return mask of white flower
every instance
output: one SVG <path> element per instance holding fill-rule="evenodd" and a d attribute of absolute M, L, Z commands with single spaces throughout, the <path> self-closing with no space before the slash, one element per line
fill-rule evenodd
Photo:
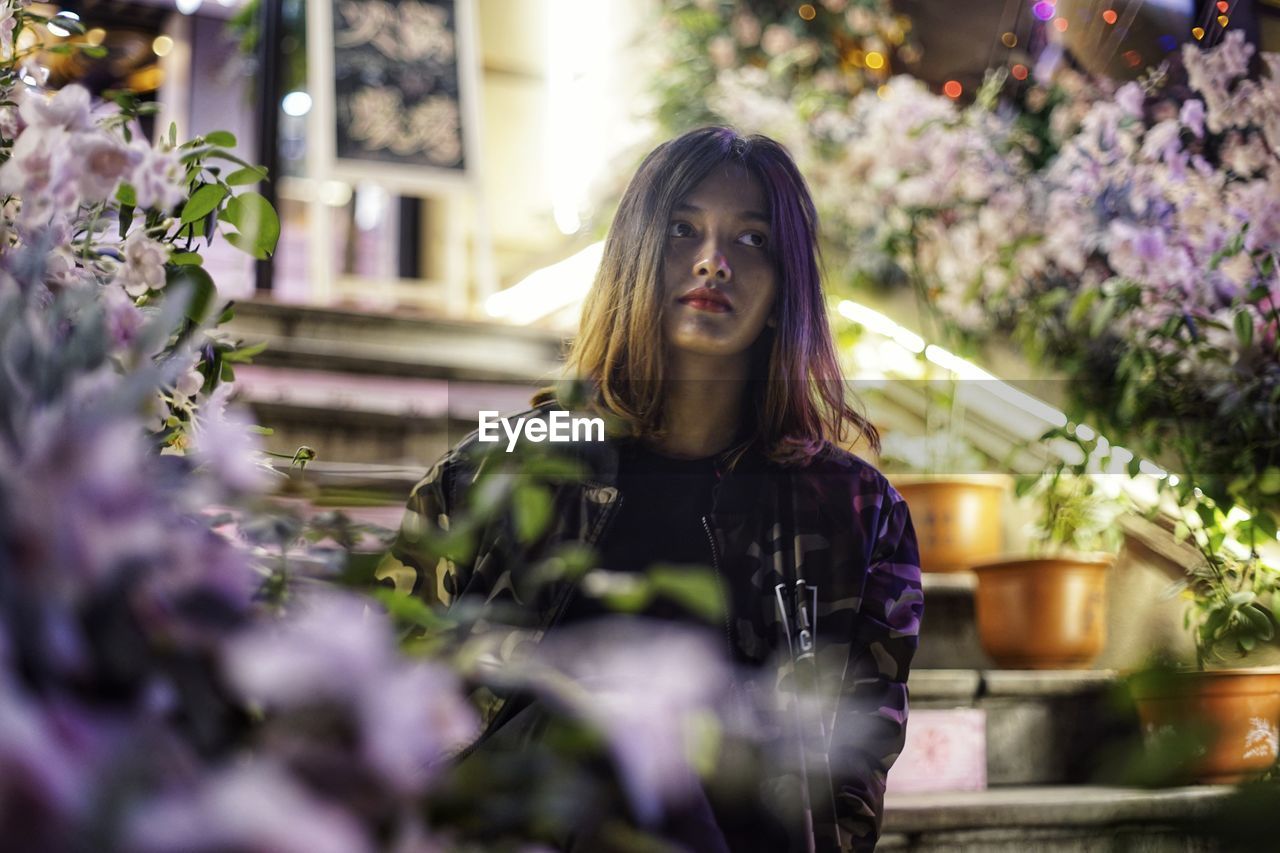
<path fill-rule="evenodd" d="M 183 183 L 184 171 L 178 150 L 163 150 L 149 146 L 141 138 L 134 144 L 141 157 L 130 181 L 135 190 L 138 208 L 168 211 L 186 198 L 186 191 Z"/>
<path fill-rule="evenodd" d="M 110 199 L 115 193 L 120 182 L 132 173 L 142 158 L 141 152 L 129 147 L 105 132 L 73 134 L 70 146 L 71 162 L 76 163 L 81 170 L 77 177 L 81 201 L 95 203 Z"/>
<path fill-rule="evenodd" d="M 795 34 L 788 28 L 779 24 L 771 24 L 764 29 L 760 44 L 763 51 L 770 56 L 778 56 L 795 47 L 797 40 Z"/>
<path fill-rule="evenodd" d="M 122 286 L 129 295 L 136 298 L 152 290 L 162 289 L 165 285 L 165 265 L 169 255 L 169 245 L 148 238 L 140 228 L 128 234 L 123 246 L 124 264 L 117 270 L 115 281 Z"/>
<path fill-rule="evenodd" d="M 734 62 L 736 53 L 733 39 L 729 36 L 721 34 L 714 37 L 708 41 L 708 54 L 714 66 L 719 69 L 729 68 Z"/>
<path fill-rule="evenodd" d="M 232 386 L 224 383 L 214 391 L 197 412 L 194 427 L 190 433 L 190 451 L 199 462 L 208 466 L 212 474 L 225 486 L 233 491 L 245 493 L 261 492 L 270 484 L 272 476 L 271 468 L 262 453 L 261 438 L 254 432 L 252 420 L 240 410 L 228 407 Z"/>
<path fill-rule="evenodd" d="M 22 117 L 30 126 L 46 128 L 61 128 L 72 131 L 88 130 L 92 127 L 91 114 L 91 100 L 89 90 L 77 84 L 70 84 L 49 97 L 41 93 L 29 93 L 23 99 L 19 109 Z"/>

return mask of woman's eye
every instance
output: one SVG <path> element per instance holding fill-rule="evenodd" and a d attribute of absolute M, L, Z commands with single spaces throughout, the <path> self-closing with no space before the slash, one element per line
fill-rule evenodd
<path fill-rule="evenodd" d="M 756 232 L 749 232 L 739 237 L 739 242 L 758 248 L 764 248 L 767 243 L 765 236 Z"/>
<path fill-rule="evenodd" d="M 669 236 L 676 237 L 686 237 L 694 235 L 692 226 L 685 222 L 674 222 L 669 227 Z"/>

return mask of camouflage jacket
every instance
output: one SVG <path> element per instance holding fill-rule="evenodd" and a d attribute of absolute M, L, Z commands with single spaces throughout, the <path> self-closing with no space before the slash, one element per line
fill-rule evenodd
<path fill-rule="evenodd" d="M 721 477 L 706 525 L 719 576 L 750 583 L 758 612 L 745 619 L 739 609 L 735 635 L 743 651 L 761 658 L 780 651 L 779 686 L 793 685 L 831 700 L 806 715 L 801 741 L 808 781 L 802 796 L 808 806 L 810 850 L 872 850 L 878 837 L 887 772 L 903 747 L 908 711 L 907 679 L 923 609 L 918 551 L 908 507 L 900 495 L 875 468 L 857 456 L 829 446 L 806 467 L 782 466 L 749 452 Z M 434 465 L 413 490 L 392 556 L 412 573 L 413 588 L 432 605 L 447 607 L 464 596 L 532 608 L 535 622 L 528 636 L 535 641 L 563 615 L 576 589 L 571 582 L 530 587 L 520 573 L 537 555 L 514 553 L 509 531 L 488 530 L 471 560 L 432 559 L 415 547 L 424 526 L 447 530 L 451 513 L 462 507 L 474 470 L 475 432 Z M 608 441 L 557 446 L 580 459 L 590 476 L 557 492 L 551 531 L 539 547 L 570 541 L 599 545 L 623 497 L 616 487 L 617 447 Z M 488 733 L 503 725 L 503 698 L 489 693 L 481 703 Z M 552 407 L 545 405 L 511 417 L 545 417 Z"/>

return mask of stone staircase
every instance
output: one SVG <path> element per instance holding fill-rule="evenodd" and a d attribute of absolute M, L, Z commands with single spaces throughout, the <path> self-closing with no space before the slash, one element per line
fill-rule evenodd
<path fill-rule="evenodd" d="M 236 368 L 238 393 L 262 425 L 275 431 L 266 441 L 271 451 L 292 454 L 300 444 L 315 448 L 320 459 L 346 463 L 393 464 L 425 466 L 476 427 L 479 410 L 515 411 L 526 407 L 533 392 L 555 374 L 565 342 L 559 335 L 539 330 L 406 315 L 399 316 L 307 307 L 252 300 L 236 303 L 234 319 L 224 328 L 247 342 L 265 342 L 268 348 L 250 364 Z"/>
<path fill-rule="evenodd" d="M 973 575 L 925 573 L 926 610 L 920 647 L 910 678 L 912 721 L 907 749 L 889 776 L 881 851 L 969 851 L 1079 853 L 1086 851 L 1201 851 L 1225 849 L 1197 830 L 1225 804 L 1234 789 L 1220 785 L 1156 789 L 1122 787 L 1126 764 L 1140 751 L 1139 725 L 1115 670 L 1021 671 L 995 669 L 981 648 L 974 621 Z M 1122 577 L 1112 582 L 1113 594 L 1130 595 L 1134 589 L 1167 582 L 1161 579 Z M 1110 622 L 1132 614 L 1112 598 Z M 1110 649 L 1104 657 L 1121 663 L 1137 654 Z M 1138 575 L 1151 568 L 1131 559 L 1124 570 Z M 954 778 L 941 768 L 970 767 Z M 930 760 L 938 762 L 938 773 L 928 774 Z M 977 711 L 978 732 L 971 733 Z M 895 771 L 903 771 L 895 788 Z"/>

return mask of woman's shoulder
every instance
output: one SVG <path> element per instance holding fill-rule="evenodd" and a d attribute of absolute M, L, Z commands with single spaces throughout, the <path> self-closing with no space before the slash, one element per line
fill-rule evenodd
<path fill-rule="evenodd" d="M 903 500 L 888 478 L 870 462 L 854 452 L 826 442 L 822 448 L 812 459 L 806 468 L 800 469 L 802 478 L 806 472 L 812 476 L 826 480 L 834 479 L 844 481 L 850 489 L 859 494 L 873 494 L 882 496 L 892 504 Z"/>

